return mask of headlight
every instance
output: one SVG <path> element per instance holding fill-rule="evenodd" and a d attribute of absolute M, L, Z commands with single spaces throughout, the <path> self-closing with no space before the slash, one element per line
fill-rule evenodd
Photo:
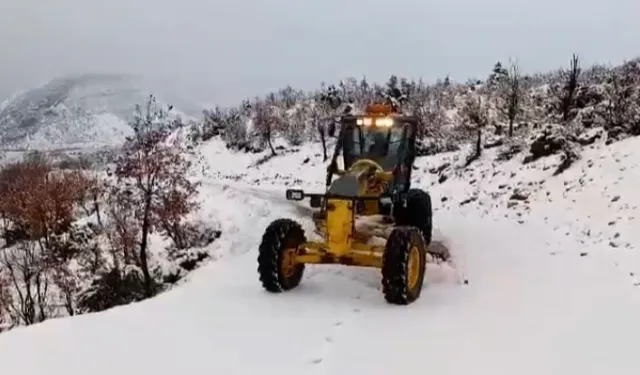
<path fill-rule="evenodd" d="M 363 124 L 366 126 L 371 126 L 373 123 L 372 118 L 364 118 L 363 120 Z"/>
<path fill-rule="evenodd" d="M 376 119 L 376 126 L 389 127 L 393 126 L 393 119 L 389 118 L 378 118 L 380 119 Z"/>
<path fill-rule="evenodd" d="M 363 119 L 357 119 L 357 125 L 360 126 L 364 125 Z"/>

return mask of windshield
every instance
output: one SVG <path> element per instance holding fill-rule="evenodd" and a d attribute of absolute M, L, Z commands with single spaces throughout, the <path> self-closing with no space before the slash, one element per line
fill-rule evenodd
<path fill-rule="evenodd" d="M 403 132 L 402 128 L 398 128 L 380 129 L 368 127 L 355 127 L 353 135 L 353 145 L 350 147 L 352 156 L 376 156 L 383 157 L 383 156 L 396 154 L 399 146 L 402 140 Z"/>
<path fill-rule="evenodd" d="M 379 163 L 387 170 L 395 166 L 400 149 L 403 142 L 403 128 L 399 127 L 386 128 L 382 129 L 373 127 L 368 127 L 354 126 L 345 139 L 344 155 L 347 169 L 354 161 L 365 158 L 374 160 Z"/>

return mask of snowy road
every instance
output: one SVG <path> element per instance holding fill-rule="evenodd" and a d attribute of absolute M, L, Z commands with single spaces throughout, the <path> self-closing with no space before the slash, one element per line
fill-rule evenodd
<path fill-rule="evenodd" d="M 556 374 L 637 374 L 640 362 L 635 343 L 640 336 L 640 290 L 628 284 L 627 278 L 596 257 L 578 257 L 566 248 L 578 246 L 543 227 L 445 213 L 436 215 L 436 226 L 454 252 L 463 256 L 470 284 L 465 286 L 447 280 L 439 282 L 435 269 L 418 302 L 406 307 L 387 305 L 378 289 L 379 276 L 376 270 L 322 266 L 310 267 L 299 289 L 274 296 L 263 291 L 258 281 L 256 261 L 257 244 L 267 223 L 278 216 L 297 217 L 300 209 L 264 194 L 227 188 L 222 197 L 237 204 L 224 218 L 227 228 L 216 245 L 227 252 L 219 260 L 195 272 L 189 282 L 150 301 L 111 310 L 104 313 L 57 320 L 0 335 L 0 373 L 28 375 L 198 374 L 297 374 L 389 374 L 412 370 L 438 375 L 455 374 L 529 375 Z"/>

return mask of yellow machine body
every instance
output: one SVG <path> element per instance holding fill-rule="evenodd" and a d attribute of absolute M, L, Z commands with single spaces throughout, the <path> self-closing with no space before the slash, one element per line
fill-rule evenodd
<path fill-rule="evenodd" d="M 316 232 L 322 237 L 324 241 L 311 241 L 301 244 L 296 251 L 295 260 L 300 263 L 323 264 L 338 264 L 382 268 L 382 256 L 384 249 L 384 243 L 380 244 L 372 243 L 373 237 L 385 237 L 389 223 L 385 223 L 383 217 L 372 217 L 379 214 L 378 201 L 372 200 L 360 201 L 362 205 L 360 209 L 356 209 L 356 200 L 331 198 L 324 203 L 324 215 L 314 217 Z M 364 159 L 357 163 L 344 173 L 356 176 L 359 183 L 358 196 L 365 197 L 378 197 L 383 193 L 385 186 L 392 177 L 392 172 L 383 170 L 379 165 L 372 160 Z M 358 219 L 371 218 L 366 225 L 358 225 Z"/>
<path fill-rule="evenodd" d="M 296 220 L 285 218 L 275 219 L 265 231 L 258 253 L 258 270 L 263 287 L 268 291 L 278 293 L 295 288 L 301 281 L 306 264 L 335 264 L 379 268 L 382 275 L 382 291 L 388 303 L 401 304 L 411 303 L 419 297 L 426 267 L 428 241 L 420 228 L 430 224 L 431 216 L 430 197 L 418 189 L 414 189 L 412 207 L 418 208 L 419 216 L 407 210 L 411 190 L 409 186 L 415 151 L 416 117 L 395 115 L 391 107 L 384 105 L 371 105 L 363 116 L 346 115 L 342 117 L 341 130 L 331 162 L 327 167 L 326 192 L 309 194 L 297 189 L 287 189 L 286 200 L 301 201 L 308 197 L 311 208 L 319 210 L 312 215 L 318 239 L 311 237 Z M 417 216 L 425 218 L 425 224 L 415 221 Z M 338 156 L 342 156 L 343 168 L 338 167 Z"/>
<path fill-rule="evenodd" d="M 375 232 L 366 227 L 360 227 L 356 224 L 358 218 L 375 216 L 379 214 L 379 206 L 377 200 L 368 200 L 360 201 L 362 206 L 356 211 L 356 200 L 330 198 L 324 204 L 324 214 L 314 218 L 317 233 L 322 237 L 324 241 L 312 241 L 302 244 L 296 251 L 296 261 L 301 263 L 324 264 L 339 264 L 382 268 L 382 256 L 384 249 L 384 244 L 372 244 L 372 238 L 386 235 L 385 230 Z M 387 184 L 393 178 L 392 171 L 386 171 L 375 161 L 368 159 L 360 159 L 347 171 L 341 171 L 337 174 L 351 174 L 358 179 L 358 197 L 379 197 L 383 192 Z M 389 105 L 374 104 L 367 107 L 363 119 L 358 120 L 358 126 L 379 127 L 385 128 L 391 125 L 391 121 L 379 121 L 383 120 L 390 120 L 393 110 Z M 390 223 L 378 223 L 378 230 L 382 226 Z"/>

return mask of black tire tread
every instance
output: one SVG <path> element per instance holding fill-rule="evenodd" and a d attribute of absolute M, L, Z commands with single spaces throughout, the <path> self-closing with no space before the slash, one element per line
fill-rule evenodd
<path fill-rule="evenodd" d="M 426 246 L 422 235 L 418 228 L 407 226 L 405 227 L 395 227 L 388 239 L 383 256 L 382 277 L 382 291 L 387 302 L 392 304 L 401 305 L 406 305 L 411 303 L 418 299 L 421 293 L 424 277 L 426 265 Z M 421 266 L 419 278 L 417 286 L 412 290 L 408 290 L 407 283 L 407 278 L 408 274 L 407 267 L 411 245 L 412 243 L 417 245 L 421 252 Z"/>
<path fill-rule="evenodd" d="M 259 246 L 258 263 L 258 271 L 260 280 L 264 289 L 273 293 L 278 293 L 292 289 L 298 286 L 304 273 L 305 265 L 301 263 L 296 266 L 297 268 L 293 276 L 289 278 L 282 274 L 280 269 L 281 253 L 290 246 L 296 246 L 306 241 L 305 233 L 300 224 L 293 220 L 284 218 L 273 221 L 266 229 Z M 286 241 L 293 241 L 287 245 Z"/>
<path fill-rule="evenodd" d="M 426 246 L 429 246 L 432 240 L 433 222 L 432 201 L 430 195 L 426 192 L 420 189 L 411 189 L 407 192 L 406 203 L 406 207 L 397 207 L 394 211 L 394 218 L 397 226 L 410 226 L 418 228 L 423 235 Z"/>

